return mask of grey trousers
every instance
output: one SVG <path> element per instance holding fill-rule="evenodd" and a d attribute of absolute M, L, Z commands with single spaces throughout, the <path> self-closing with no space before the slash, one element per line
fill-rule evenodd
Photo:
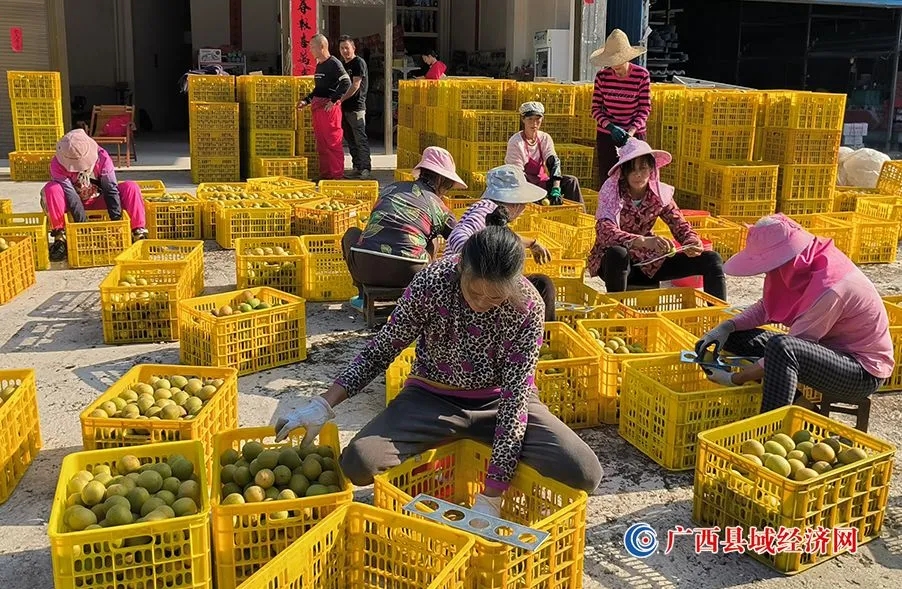
<path fill-rule="evenodd" d="M 408 386 L 378 415 L 363 427 L 344 450 L 340 459 L 342 470 L 356 486 L 372 485 L 374 476 L 400 464 L 409 457 L 458 439 L 470 439 L 492 446 L 499 400 L 471 400 L 433 394 L 420 388 Z M 597 488 L 603 474 L 598 458 L 589 446 L 572 430 L 556 417 L 535 396 L 530 399 L 528 424 L 521 452 L 521 461 L 546 476 L 574 488 L 590 492 Z"/>
<path fill-rule="evenodd" d="M 364 170 L 371 171 L 371 160 L 370 149 L 366 132 L 366 124 L 365 111 L 353 112 L 345 110 L 342 114 L 342 126 L 344 139 L 347 143 L 352 160 L 353 169 L 360 171 Z"/>

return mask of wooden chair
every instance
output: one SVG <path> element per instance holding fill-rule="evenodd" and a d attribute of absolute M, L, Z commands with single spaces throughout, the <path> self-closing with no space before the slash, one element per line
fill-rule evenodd
<path fill-rule="evenodd" d="M 125 150 L 125 166 L 130 168 L 131 160 L 138 161 L 134 141 L 134 131 L 136 127 L 134 121 L 134 107 L 117 105 L 94 105 L 92 112 L 89 134 L 100 145 L 109 151 L 108 145 L 116 145 L 116 167 L 122 167 L 122 151 L 123 145 Z M 124 136 L 110 136 L 101 134 L 107 122 L 116 117 L 127 115 L 129 122 Z"/>
<path fill-rule="evenodd" d="M 371 329 L 375 327 L 378 319 L 386 319 L 394 309 L 397 301 L 404 293 L 405 288 L 395 288 L 377 287 L 362 285 L 363 297 L 363 307 L 361 310 L 364 315 L 367 327 Z"/>

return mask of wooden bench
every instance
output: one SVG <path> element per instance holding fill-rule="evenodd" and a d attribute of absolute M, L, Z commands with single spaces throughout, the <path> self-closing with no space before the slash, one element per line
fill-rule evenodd
<path fill-rule="evenodd" d="M 386 320 L 393 310 L 398 299 L 403 295 L 405 288 L 376 287 L 364 285 L 362 286 L 363 298 L 363 307 L 361 310 L 364 315 L 367 327 L 372 329 L 376 326 L 378 319 Z"/>

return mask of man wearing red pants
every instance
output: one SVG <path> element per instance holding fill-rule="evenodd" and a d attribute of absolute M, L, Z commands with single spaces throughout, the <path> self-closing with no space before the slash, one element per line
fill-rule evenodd
<path fill-rule="evenodd" d="M 315 86 L 313 92 L 299 102 L 298 109 L 312 106 L 312 124 L 320 161 L 320 179 L 342 179 L 344 172 L 344 162 L 342 122 L 342 110 L 339 105 L 342 98 L 351 85 L 351 80 L 340 60 L 330 55 L 328 39 L 323 35 L 318 33 L 309 42 L 311 52 L 317 63 L 315 71 Z"/>

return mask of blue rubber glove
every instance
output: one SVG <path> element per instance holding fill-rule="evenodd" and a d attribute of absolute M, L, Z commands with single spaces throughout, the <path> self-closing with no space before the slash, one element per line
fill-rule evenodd
<path fill-rule="evenodd" d="M 628 133 L 622 128 L 612 123 L 610 123 L 606 128 L 611 135 L 613 143 L 618 147 L 621 147 L 626 144 L 626 143 L 630 137 Z"/>
<path fill-rule="evenodd" d="M 556 206 L 562 204 L 562 195 L 560 187 L 552 187 L 548 192 L 548 197 L 551 204 Z"/>

